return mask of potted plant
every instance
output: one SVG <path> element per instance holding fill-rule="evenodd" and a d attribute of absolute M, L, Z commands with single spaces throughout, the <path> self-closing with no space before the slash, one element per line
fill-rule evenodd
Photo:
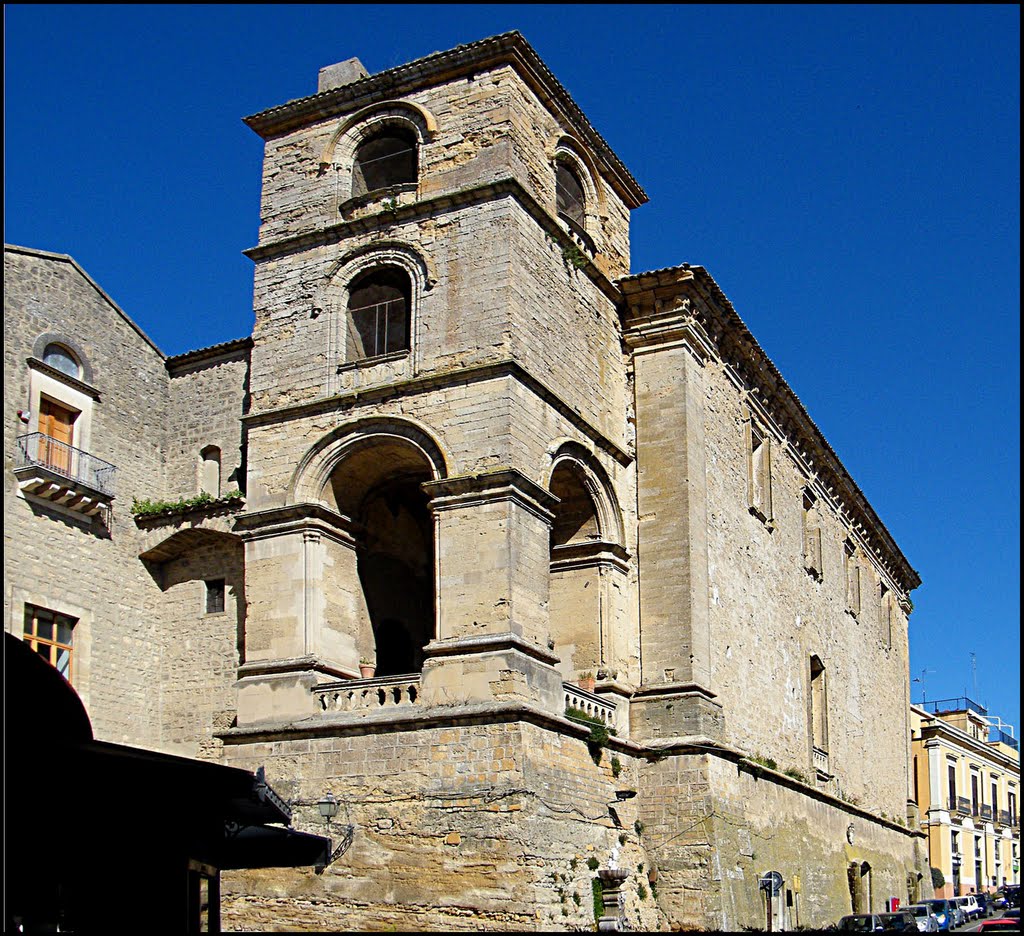
<path fill-rule="evenodd" d="M 581 689 L 589 692 L 593 692 L 595 687 L 595 678 L 593 672 L 587 671 L 582 673 L 578 679 L 578 684 Z"/>
<path fill-rule="evenodd" d="M 376 668 L 375 664 L 368 659 L 362 658 L 360 661 L 359 665 L 361 677 L 369 679 L 374 677 Z"/>

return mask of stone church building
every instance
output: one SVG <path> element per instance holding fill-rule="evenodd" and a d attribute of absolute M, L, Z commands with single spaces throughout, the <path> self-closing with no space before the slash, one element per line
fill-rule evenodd
<path fill-rule="evenodd" d="M 628 928 L 791 929 L 930 894 L 926 852 L 910 799 L 907 598 L 920 579 L 798 399 L 705 268 L 689 265 L 630 273 L 629 215 L 646 193 L 525 40 L 513 31 L 369 76 L 356 59 L 321 70 L 317 93 L 245 118 L 265 142 L 259 242 L 246 252 L 255 265 L 253 336 L 167 358 L 71 257 L 18 246 L 5 247 L 5 624 L 66 674 L 87 706 L 97 737 L 264 771 L 304 831 L 325 832 L 317 804 L 329 792 L 341 805 L 328 833 L 350 844 L 321 875 L 302 869 L 223 873 L 220 888 L 225 929 L 592 929 L 602 908 Z"/>

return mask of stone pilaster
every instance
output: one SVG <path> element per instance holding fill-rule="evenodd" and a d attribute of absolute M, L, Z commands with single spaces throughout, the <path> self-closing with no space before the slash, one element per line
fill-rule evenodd
<path fill-rule="evenodd" d="M 245 544 L 247 610 L 243 660 L 238 672 L 238 724 L 310 715 L 314 709 L 310 688 L 319 681 L 358 674 L 359 654 L 374 644 L 357 572 L 355 526 L 345 518 L 319 505 L 302 504 L 238 516 L 237 528 Z"/>
<path fill-rule="evenodd" d="M 642 685 L 650 691 L 636 697 L 634 727 L 645 725 L 653 736 L 705 733 L 722 722 L 710 688 L 710 629 L 708 591 L 707 494 L 704 427 L 705 388 L 703 370 L 712 346 L 689 310 L 690 300 L 674 285 L 636 298 L 625 335 L 634 363 L 638 473 L 639 561 L 643 570 L 640 582 L 641 655 Z"/>
<path fill-rule="evenodd" d="M 554 666 L 558 658 L 550 651 L 548 612 L 552 510 L 558 499 L 514 469 L 424 483 L 434 513 L 437 572 L 437 639 L 426 645 L 422 684 L 424 703 L 530 700 L 554 711 L 562 710 L 561 677 Z"/>

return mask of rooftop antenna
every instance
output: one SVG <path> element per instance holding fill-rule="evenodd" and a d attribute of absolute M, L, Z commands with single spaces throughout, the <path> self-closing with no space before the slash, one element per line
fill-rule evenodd
<path fill-rule="evenodd" d="M 972 681 L 972 699 L 977 700 L 978 696 L 977 687 L 977 670 L 976 653 L 970 650 L 969 654 L 971 663 Z"/>
<path fill-rule="evenodd" d="M 929 673 L 934 673 L 934 670 L 926 669 L 922 669 L 920 677 L 914 677 L 912 682 L 921 684 L 922 698 L 922 705 L 927 702 L 926 695 L 926 675 Z"/>

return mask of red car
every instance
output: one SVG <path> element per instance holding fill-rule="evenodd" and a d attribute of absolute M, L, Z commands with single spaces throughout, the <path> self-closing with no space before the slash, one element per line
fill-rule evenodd
<path fill-rule="evenodd" d="M 1020 921 L 1019 917 L 1016 918 L 1006 917 L 999 918 L 983 921 L 978 925 L 977 932 L 988 932 L 1013 931 L 1020 932 Z"/>

